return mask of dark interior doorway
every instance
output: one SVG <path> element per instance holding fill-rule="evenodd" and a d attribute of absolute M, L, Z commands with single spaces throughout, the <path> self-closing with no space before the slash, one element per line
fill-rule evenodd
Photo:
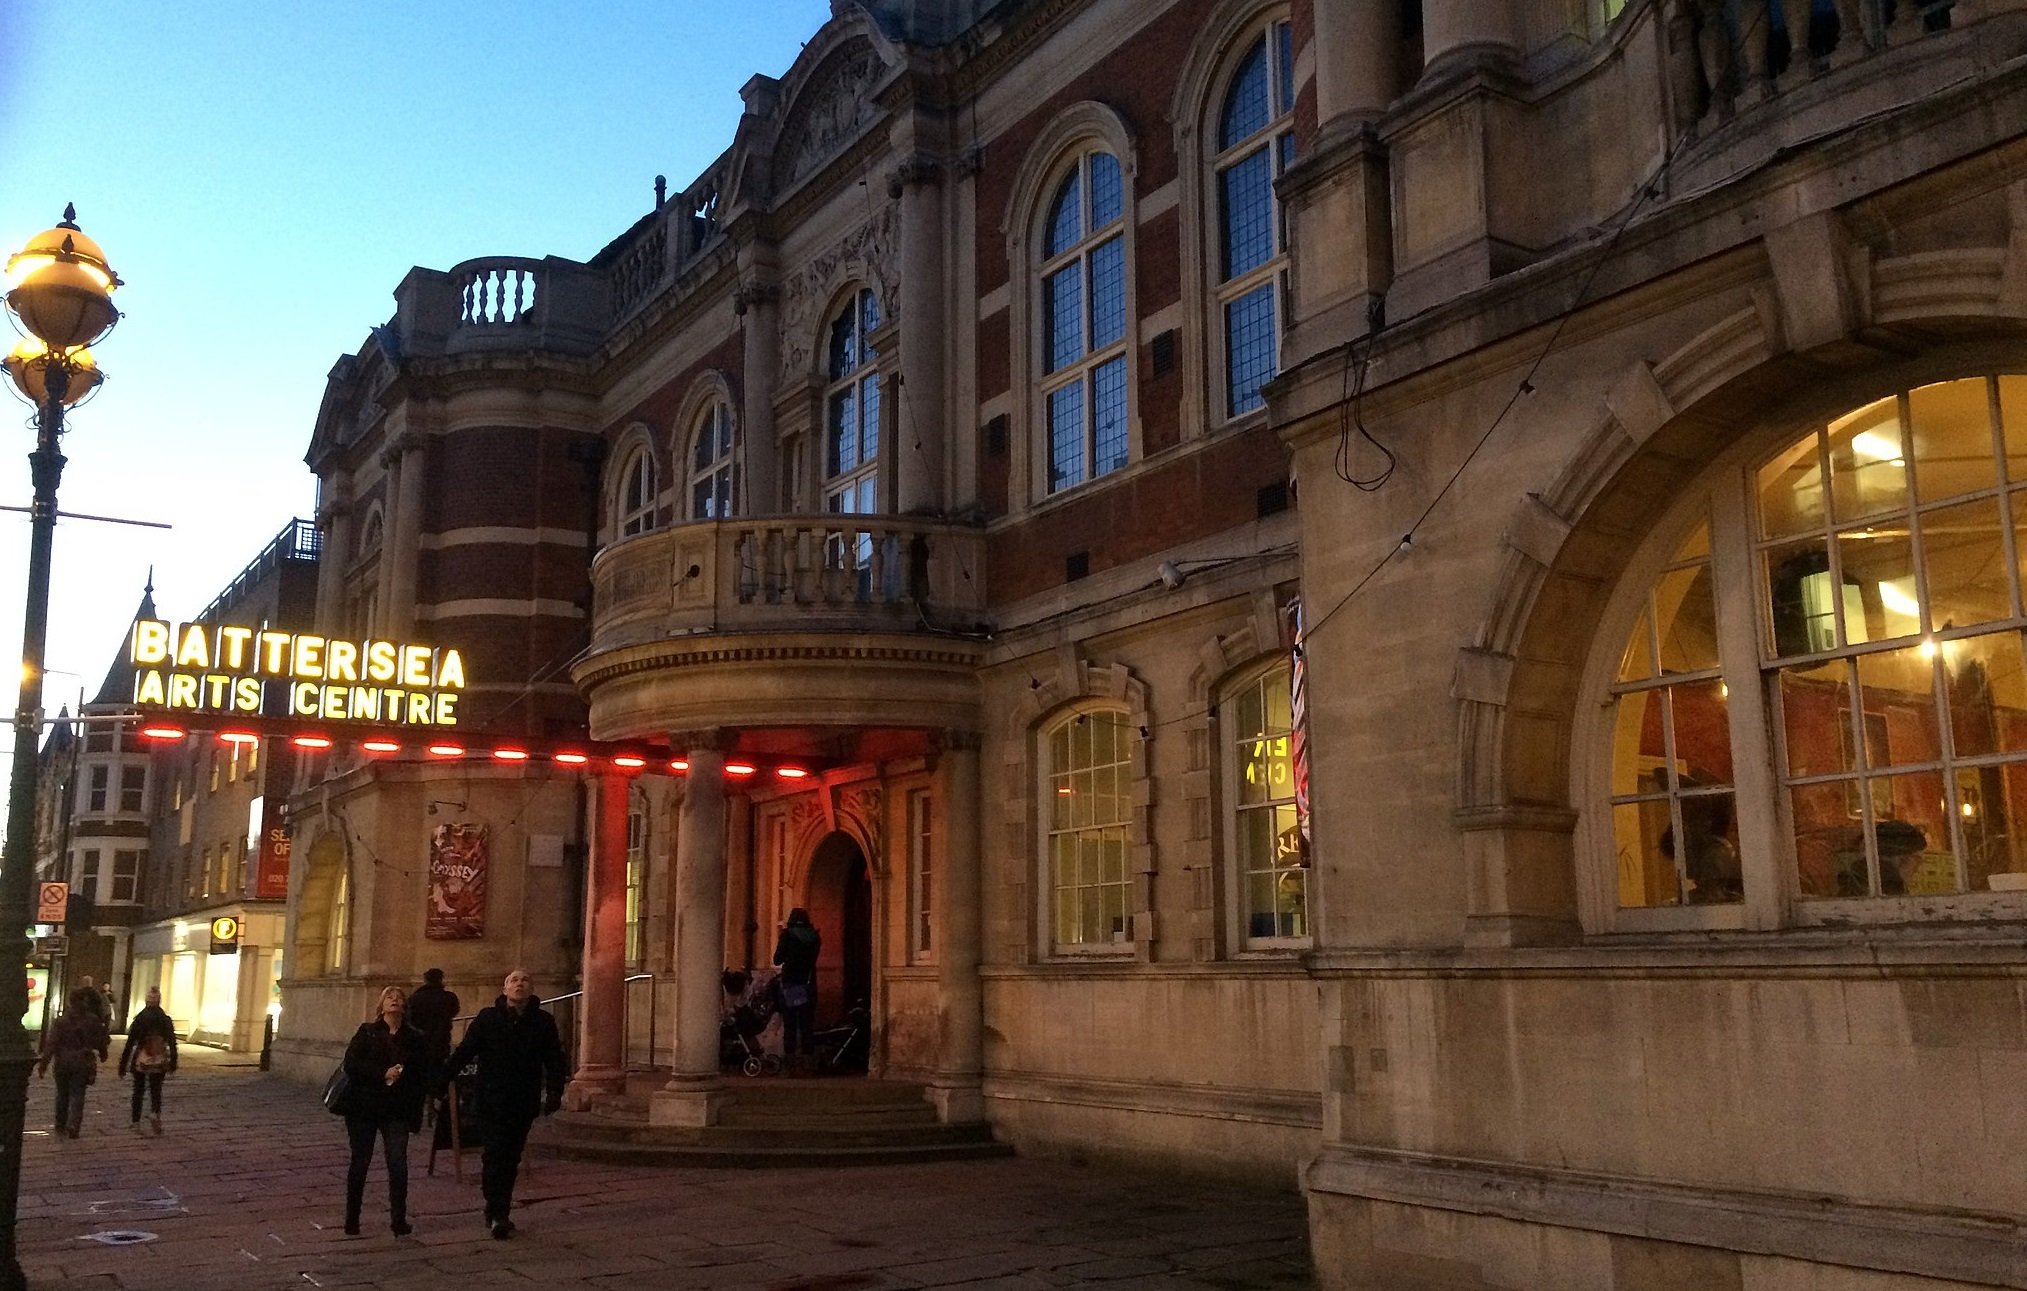
<path fill-rule="evenodd" d="M 872 985 L 872 887 L 866 858 L 855 840 L 843 832 L 833 832 L 819 843 L 809 868 L 803 903 L 823 940 L 818 964 L 816 1024 L 819 1028 L 838 1024 L 852 1005 L 864 1002 L 869 1008 Z"/>

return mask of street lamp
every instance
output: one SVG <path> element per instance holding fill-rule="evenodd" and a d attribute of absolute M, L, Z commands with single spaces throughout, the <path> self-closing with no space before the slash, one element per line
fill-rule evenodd
<path fill-rule="evenodd" d="M 119 317 L 110 295 L 120 283 L 97 244 L 77 228 L 74 208 L 67 204 L 62 222 L 33 238 L 6 263 L 13 284 L 4 300 L 24 334 L 24 343 L 7 356 L 3 366 L 18 390 L 36 406 L 37 443 L 29 458 L 34 486 L 20 690 L 16 711 L 4 851 L 0 851 L 0 1291 L 25 1291 L 15 1233 L 27 1083 L 34 1058 L 22 1020 L 27 1008 L 26 943 L 34 865 L 37 751 L 57 487 L 65 460 L 59 451 L 64 409 L 88 395 L 101 378 L 86 349 L 108 332 Z"/>

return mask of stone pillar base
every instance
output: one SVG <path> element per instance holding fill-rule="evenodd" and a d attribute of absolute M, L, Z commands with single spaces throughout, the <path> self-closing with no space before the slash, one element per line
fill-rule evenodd
<path fill-rule="evenodd" d="M 562 1098 L 564 1108 L 573 1111 L 586 1111 L 598 1096 L 625 1092 L 625 1070 L 609 1066 L 587 1066 L 579 1069 L 565 1087 Z"/>
<path fill-rule="evenodd" d="M 692 1078 L 677 1077 L 650 1096 L 648 1115 L 649 1125 L 688 1128 L 705 1128 L 716 1124 L 724 1095 L 716 1077 Z"/>
<path fill-rule="evenodd" d="M 939 1122 L 945 1124 L 981 1124 L 986 1120 L 980 1080 L 976 1074 L 967 1076 L 937 1076 L 929 1082 L 927 1092 L 936 1109 Z"/>

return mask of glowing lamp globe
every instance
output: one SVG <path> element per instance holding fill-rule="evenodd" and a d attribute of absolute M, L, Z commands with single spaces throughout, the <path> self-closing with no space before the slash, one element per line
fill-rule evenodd
<path fill-rule="evenodd" d="M 68 369 L 68 381 L 60 401 L 64 405 L 75 405 L 95 390 L 103 378 L 88 349 L 80 348 L 64 353 L 60 359 L 52 360 L 48 346 L 38 338 L 30 337 L 22 340 L 0 363 L 19 392 L 39 409 L 47 402 L 49 391 L 48 373 L 52 362 L 62 362 Z"/>
<path fill-rule="evenodd" d="M 41 339 L 53 350 L 66 351 L 97 342 L 119 318 L 110 293 L 121 284 L 95 241 L 84 235 L 74 223 L 74 208 L 67 206 L 62 223 L 33 237 L 23 249 L 9 258 L 6 270 L 12 283 L 5 301 L 28 333 Z"/>

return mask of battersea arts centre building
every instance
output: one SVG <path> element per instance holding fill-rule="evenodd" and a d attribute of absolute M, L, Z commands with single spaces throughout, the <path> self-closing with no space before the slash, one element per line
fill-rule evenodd
<path fill-rule="evenodd" d="M 906 1088 L 929 1120 L 1029 1153 L 1103 1153 L 1304 1189 L 1321 1285 L 1416 1291 L 2027 1287 L 2027 134 L 2027 6 L 2016 0 L 838 0 L 791 67 L 748 80 L 703 173 L 642 188 L 642 215 L 586 263 L 495 247 L 393 283 L 394 312 L 333 368 L 307 452 L 320 489 L 316 634 L 459 652 L 455 715 L 305 754 L 296 779 L 278 1065 L 320 1078 L 380 987 L 440 966 L 470 1005 L 519 964 L 565 1003 L 576 1076 L 556 1141 L 607 1132 L 706 1144 L 759 1088 Z M 800 906 L 820 931 L 818 1026 L 866 1017 L 865 1076 L 798 1082 L 720 1072 L 720 969 L 769 966 L 777 929 Z"/>

